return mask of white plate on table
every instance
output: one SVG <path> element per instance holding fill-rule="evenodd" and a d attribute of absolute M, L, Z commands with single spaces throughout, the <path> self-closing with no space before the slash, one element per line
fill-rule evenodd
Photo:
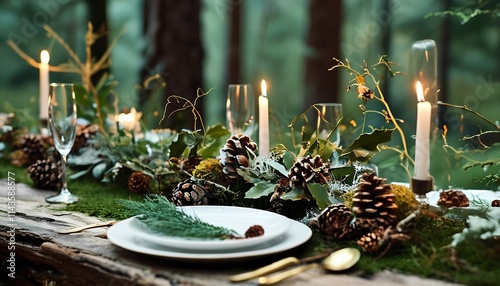
<path fill-rule="evenodd" d="M 177 248 L 191 250 L 198 250 L 215 251 L 249 247 L 257 245 L 278 238 L 284 234 L 290 225 L 290 220 L 286 217 L 272 212 L 256 209 L 240 207 L 226 206 L 186 206 L 178 208 L 190 216 L 196 217 L 203 221 L 213 225 L 235 230 L 239 236 L 244 237 L 248 228 L 254 225 L 258 225 L 262 226 L 264 230 L 264 234 L 256 237 L 240 239 L 213 239 L 191 238 L 178 237 L 160 233 L 152 233 L 145 224 L 135 217 L 132 220 L 130 226 L 137 231 L 135 235 L 147 241 L 172 248 Z"/>
<path fill-rule="evenodd" d="M 304 243 L 310 239 L 312 232 L 308 226 L 293 220 L 289 220 L 289 226 L 282 236 L 268 241 L 255 246 L 250 247 L 217 252 L 198 250 L 186 250 L 159 245 L 143 239 L 137 236 L 137 231 L 130 225 L 135 218 L 129 218 L 118 223 L 111 227 L 107 233 L 108 239 L 114 244 L 122 248 L 138 253 L 167 258 L 178 261 L 203 262 L 221 262 L 228 261 L 243 260 L 278 253 L 294 248 Z"/>
<path fill-rule="evenodd" d="M 465 215 L 463 216 L 474 215 L 482 215 L 491 205 L 492 201 L 496 199 L 500 199 L 500 192 L 490 191 L 491 190 L 460 189 L 455 189 L 458 191 L 462 191 L 466 196 L 469 200 L 469 207 L 450 207 L 448 212 L 459 215 Z M 446 190 L 440 191 L 434 191 L 427 193 L 427 196 L 429 204 L 438 207 L 437 203 L 439 199 L 441 192 Z"/>

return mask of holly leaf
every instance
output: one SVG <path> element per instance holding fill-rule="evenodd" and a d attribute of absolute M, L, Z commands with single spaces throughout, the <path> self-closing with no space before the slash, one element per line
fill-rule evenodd
<path fill-rule="evenodd" d="M 351 162 L 366 162 L 376 154 L 379 150 L 377 145 L 391 141 L 394 129 L 375 129 L 370 133 L 363 133 L 343 152 L 342 156 L 347 156 Z"/>

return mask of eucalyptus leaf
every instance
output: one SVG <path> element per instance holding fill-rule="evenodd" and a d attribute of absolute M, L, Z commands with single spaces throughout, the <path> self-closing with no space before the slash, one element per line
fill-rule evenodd
<path fill-rule="evenodd" d="M 92 172 L 93 176 L 96 178 L 101 178 L 104 174 L 106 171 L 108 167 L 107 163 L 103 162 L 101 162 L 93 167 Z"/>
<path fill-rule="evenodd" d="M 321 210 L 325 208 L 332 203 L 329 197 L 329 195 L 327 187 L 321 184 L 317 183 L 308 183 L 307 186 L 309 191 L 316 201 Z"/>
<path fill-rule="evenodd" d="M 299 188 L 295 187 L 289 192 L 280 197 L 281 199 L 288 200 L 296 200 L 305 199 L 309 200 L 313 198 L 312 197 L 310 193 L 302 188 Z"/>
<path fill-rule="evenodd" d="M 276 184 L 263 181 L 257 183 L 245 193 L 245 198 L 252 199 L 260 198 L 260 197 L 269 195 L 269 194 L 273 193 L 275 188 Z"/>
<path fill-rule="evenodd" d="M 280 164 L 277 162 L 269 160 L 268 162 L 265 162 L 269 165 L 274 169 L 281 173 L 284 176 L 288 176 L 288 172 L 286 168 L 281 164 Z"/>

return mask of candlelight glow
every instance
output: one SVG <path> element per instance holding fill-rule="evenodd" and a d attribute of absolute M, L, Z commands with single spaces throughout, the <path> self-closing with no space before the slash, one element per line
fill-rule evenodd
<path fill-rule="evenodd" d="M 50 56 L 47 50 L 42 50 L 40 54 L 41 62 L 43 64 L 48 64 L 50 60 Z"/>
<path fill-rule="evenodd" d="M 262 95 L 267 97 L 267 88 L 265 80 L 262 80 L 261 83 L 261 89 Z"/>
<path fill-rule="evenodd" d="M 424 102 L 425 100 L 422 84 L 421 85 L 420 81 L 417 81 L 416 85 L 416 89 L 417 97 L 418 102 Z"/>

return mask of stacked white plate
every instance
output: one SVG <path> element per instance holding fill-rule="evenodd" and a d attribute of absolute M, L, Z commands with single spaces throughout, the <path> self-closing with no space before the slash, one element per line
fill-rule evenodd
<path fill-rule="evenodd" d="M 272 212 L 249 208 L 228 206 L 188 206 L 179 208 L 189 215 L 195 216 L 208 223 L 234 230 L 243 237 L 245 232 L 251 225 L 261 225 L 264 229 L 264 235 L 257 237 L 241 239 L 201 239 L 177 237 L 152 232 L 141 221 L 134 217 L 122 221 L 109 228 L 107 235 L 109 240 L 116 245 L 130 251 L 184 261 L 216 261 L 239 260 L 268 255 L 285 251 L 305 243 L 312 235 L 310 228 L 303 224 Z"/>

